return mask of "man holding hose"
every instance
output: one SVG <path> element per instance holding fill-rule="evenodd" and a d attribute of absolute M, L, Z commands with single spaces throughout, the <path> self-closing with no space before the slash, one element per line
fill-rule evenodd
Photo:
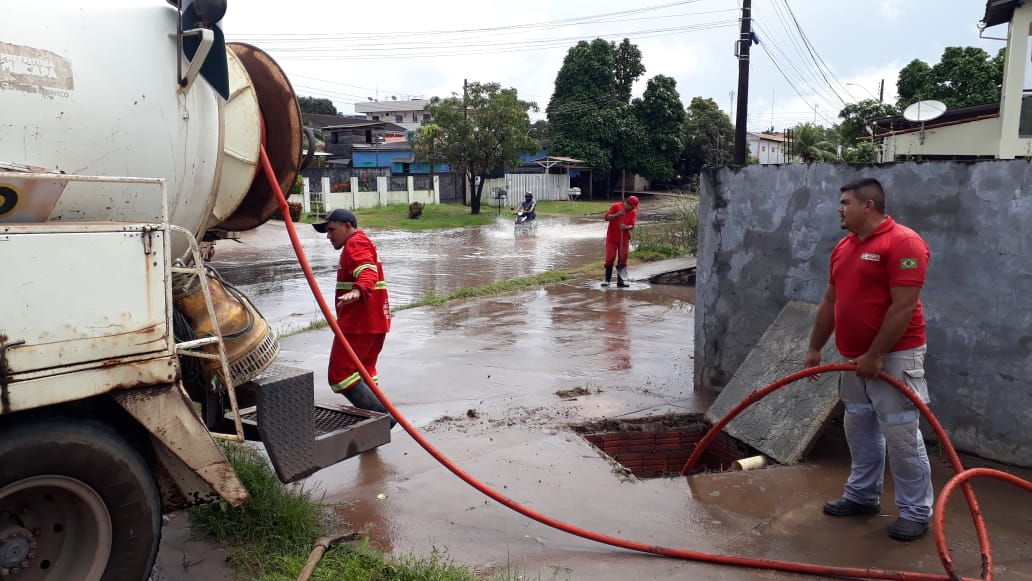
<path fill-rule="evenodd" d="M 920 413 L 906 396 L 877 376 L 883 370 L 906 383 L 926 404 L 929 400 L 924 368 L 926 350 L 925 325 L 919 294 L 925 280 L 930 253 L 927 245 L 916 232 L 899 224 L 885 213 L 885 193 L 880 183 L 871 177 L 846 184 L 841 189 L 839 212 L 842 228 L 851 232 L 837 244 L 831 255 L 829 283 L 818 311 L 804 364 L 807 368 L 821 365 L 821 350 L 833 331 L 840 354 L 856 365 L 855 373 L 840 373 L 840 397 L 845 407 L 844 428 L 852 459 L 851 471 L 842 498 L 826 502 L 823 513 L 837 517 L 879 514 L 886 452 L 895 487 L 895 500 L 900 516 L 887 532 L 893 540 L 912 541 L 926 534 L 932 511 L 933 494 L 929 462 L 919 425 Z"/>

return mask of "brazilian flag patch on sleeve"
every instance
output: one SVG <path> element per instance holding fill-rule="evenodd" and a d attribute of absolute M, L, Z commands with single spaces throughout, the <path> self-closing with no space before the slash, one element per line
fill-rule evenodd
<path fill-rule="evenodd" d="M 900 269 L 916 269 L 918 265 L 918 262 L 916 258 L 902 258 L 900 262 Z"/>

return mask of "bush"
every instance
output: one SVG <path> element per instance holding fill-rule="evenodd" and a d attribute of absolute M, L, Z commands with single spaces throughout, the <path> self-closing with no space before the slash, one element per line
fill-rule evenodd
<path fill-rule="evenodd" d="M 303 206 L 301 202 L 292 202 L 288 204 L 291 221 L 296 222 L 300 220 Z"/>
<path fill-rule="evenodd" d="M 420 217 L 426 204 L 419 202 L 411 202 L 408 207 L 408 217 L 411 219 L 416 219 Z"/>
<path fill-rule="evenodd" d="M 635 250 L 631 253 L 633 257 L 646 262 L 697 253 L 699 224 L 698 217 L 698 198 L 682 192 L 676 199 L 671 219 L 656 223 L 644 224 L 635 229 L 634 239 L 637 243 Z"/>
<path fill-rule="evenodd" d="M 331 192 L 335 193 L 342 192 L 349 192 L 351 188 L 350 181 L 342 181 L 335 184 L 331 187 Z"/>

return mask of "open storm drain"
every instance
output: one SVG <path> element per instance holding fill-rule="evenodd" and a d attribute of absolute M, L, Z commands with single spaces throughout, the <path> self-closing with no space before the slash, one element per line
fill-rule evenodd
<path fill-rule="evenodd" d="M 705 436 L 711 425 L 700 414 L 672 414 L 664 416 L 615 420 L 606 419 L 594 422 L 571 426 L 574 430 L 603 454 L 639 478 L 656 478 L 677 476 L 700 440 Z M 707 446 L 695 470 L 724 471 L 733 469 L 736 462 L 760 454 L 755 449 L 722 432 Z"/>

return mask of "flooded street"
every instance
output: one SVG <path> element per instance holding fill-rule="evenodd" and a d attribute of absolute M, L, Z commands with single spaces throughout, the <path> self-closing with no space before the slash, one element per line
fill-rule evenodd
<path fill-rule="evenodd" d="M 430 294 L 443 295 L 457 290 L 554 270 L 576 267 L 603 259 L 605 225 L 598 217 L 582 218 L 555 216 L 539 219 L 539 224 L 530 234 L 515 235 L 512 221 L 503 213 L 492 226 L 419 232 L 369 229 L 367 233 L 376 245 L 385 268 L 392 305 L 401 306 L 421 299 Z M 293 253 L 284 223 L 271 221 L 257 229 L 241 233 L 240 243 L 225 241 L 218 244 L 212 266 L 229 282 L 245 293 L 278 333 L 300 328 L 321 316 Z M 325 238 L 309 225 L 297 223 L 297 230 L 305 252 L 327 300 L 332 298 L 336 264 L 339 255 Z"/>

